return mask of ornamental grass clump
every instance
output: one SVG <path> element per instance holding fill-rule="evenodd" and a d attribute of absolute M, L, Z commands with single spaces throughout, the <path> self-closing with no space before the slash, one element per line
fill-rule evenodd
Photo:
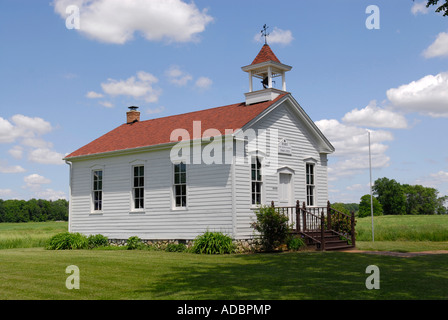
<path fill-rule="evenodd" d="M 87 249 L 89 244 L 87 237 L 79 233 L 64 232 L 55 235 L 50 239 L 46 248 L 50 250 L 62 250 L 83 249 Z"/>
<path fill-rule="evenodd" d="M 203 234 L 196 237 L 194 241 L 194 244 L 192 248 L 192 253 L 203 254 L 226 254 L 233 253 L 235 249 L 232 239 L 228 236 L 220 232 L 210 232 L 208 231 Z"/>

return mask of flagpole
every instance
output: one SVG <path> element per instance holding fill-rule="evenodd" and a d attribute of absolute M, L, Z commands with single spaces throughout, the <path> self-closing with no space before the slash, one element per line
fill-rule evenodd
<path fill-rule="evenodd" d="M 373 211 L 373 203 L 372 184 L 372 174 L 371 159 L 371 155 L 370 136 L 370 130 L 367 130 L 368 132 L 369 153 L 369 161 L 370 179 L 370 189 L 371 207 L 371 214 L 372 232 L 372 242 L 374 242 L 374 230 Z"/>

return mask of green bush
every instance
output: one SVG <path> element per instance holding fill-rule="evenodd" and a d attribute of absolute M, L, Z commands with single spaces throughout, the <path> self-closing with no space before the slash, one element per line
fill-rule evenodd
<path fill-rule="evenodd" d="M 261 239 L 264 250 L 269 251 L 273 250 L 279 246 L 286 243 L 290 232 L 290 228 L 288 224 L 288 217 L 277 212 L 274 207 L 266 206 L 261 206 L 256 213 L 257 221 L 252 224 L 252 227 L 256 230 L 261 233 Z"/>
<path fill-rule="evenodd" d="M 46 248 L 50 250 L 63 250 L 80 249 L 84 249 L 88 248 L 88 242 L 87 237 L 79 233 L 73 233 L 66 232 L 60 233 L 55 235 L 50 239 Z"/>
<path fill-rule="evenodd" d="M 192 252 L 200 254 L 220 254 L 233 253 L 235 249 L 231 238 L 228 236 L 220 232 L 210 232 L 208 231 L 203 234 L 196 237 L 194 241 L 194 244 L 192 248 Z"/>
<path fill-rule="evenodd" d="M 91 235 L 87 238 L 88 242 L 88 246 L 90 249 L 100 247 L 105 247 L 109 245 L 109 243 L 108 238 L 100 234 L 95 234 L 97 235 Z"/>
<path fill-rule="evenodd" d="M 172 243 L 168 244 L 165 250 L 167 252 L 183 252 L 187 251 L 187 246 L 185 244 L 181 243 L 177 244 Z"/>
<path fill-rule="evenodd" d="M 298 237 L 291 237 L 288 241 L 287 246 L 289 250 L 294 251 L 300 250 L 302 248 L 306 246 L 304 241 L 302 238 Z"/>
<path fill-rule="evenodd" d="M 140 238 L 136 236 L 132 236 L 127 239 L 127 249 L 130 250 L 141 249 L 143 248 L 143 244 Z"/>

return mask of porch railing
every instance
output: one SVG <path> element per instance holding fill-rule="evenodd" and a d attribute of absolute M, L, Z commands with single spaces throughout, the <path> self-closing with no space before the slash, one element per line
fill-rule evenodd
<path fill-rule="evenodd" d="M 355 245 L 355 220 L 353 211 L 348 215 L 331 207 L 329 200 L 326 207 L 307 207 L 304 201 L 301 207 L 299 200 L 297 200 L 295 206 L 284 206 L 276 207 L 272 200 L 271 205 L 277 212 L 287 216 L 294 232 L 303 234 L 311 239 L 315 242 L 320 244 L 321 249 L 325 251 L 325 231 L 331 231 L 343 238 L 351 242 L 354 247 Z M 320 231 L 320 240 L 314 235 L 319 234 Z"/>

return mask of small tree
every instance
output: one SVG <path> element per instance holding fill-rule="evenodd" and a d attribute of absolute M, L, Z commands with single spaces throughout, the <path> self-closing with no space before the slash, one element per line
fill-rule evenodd
<path fill-rule="evenodd" d="M 288 238 L 290 230 L 288 223 L 288 217 L 277 212 L 274 207 L 266 206 L 262 206 L 256 212 L 257 222 L 252 223 L 252 228 L 261 233 L 261 239 L 263 247 L 265 251 L 271 251 L 280 245 L 285 244 Z"/>
<path fill-rule="evenodd" d="M 362 218 L 363 217 L 370 216 L 371 214 L 371 195 L 367 194 L 361 197 L 361 201 L 359 207 L 358 217 Z M 373 197 L 373 215 L 375 216 L 379 216 L 383 215 L 383 210 L 382 206 L 379 202 L 376 197 Z"/>

